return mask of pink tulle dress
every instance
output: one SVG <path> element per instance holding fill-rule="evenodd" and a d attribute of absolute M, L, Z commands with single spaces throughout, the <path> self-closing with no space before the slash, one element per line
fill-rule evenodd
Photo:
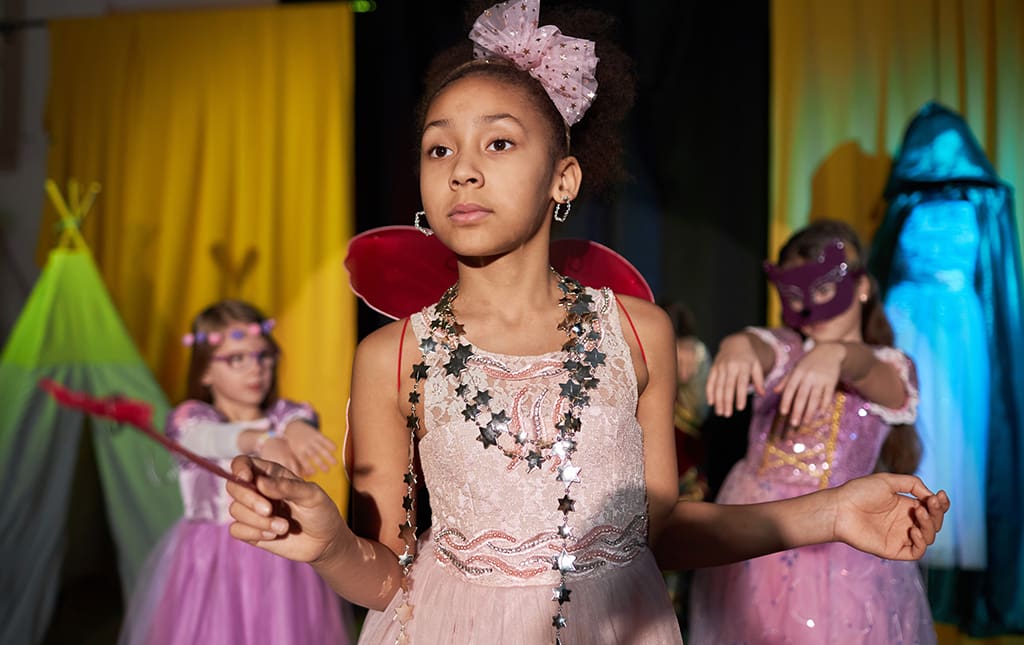
<path fill-rule="evenodd" d="M 228 529 L 230 500 L 223 480 L 191 463 L 184 463 L 178 473 L 186 513 L 152 550 L 128 606 L 119 641 L 122 645 L 195 645 L 200 643 L 242 645 L 344 645 L 352 641 L 350 609 L 307 564 L 292 562 L 230 537 Z M 194 423 L 227 421 L 213 407 L 198 401 L 187 401 L 171 411 L 165 432 L 171 438 L 178 441 L 183 429 Z M 272 424 L 284 426 L 291 418 L 301 418 L 316 424 L 315 412 L 308 406 L 280 399 L 267 413 Z M 218 460 L 228 470 L 231 460 Z"/>
<path fill-rule="evenodd" d="M 806 644 L 825 645 L 935 643 L 936 636 L 917 563 L 884 560 L 837 542 L 790 550 L 730 565 L 696 571 L 691 597 L 690 642 L 697 645 L 722 643 L 758 645 Z M 805 346 L 798 335 L 787 329 L 749 329 L 772 346 L 777 359 L 764 384 L 768 394 L 755 400 L 746 456 L 730 472 L 716 501 L 728 504 L 754 503 L 793 497 L 836 485 L 872 472 L 891 425 L 914 422 L 918 396 L 913 364 L 903 353 L 891 348 L 876 348 L 876 357 L 896 365 L 910 395 L 902 409 L 893 410 L 871 403 L 850 389 L 838 389 L 831 411 L 779 439 L 770 434 L 780 397 L 771 390 L 812 345 Z"/>
<path fill-rule="evenodd" d="M 514 463 L 494 447 L 483 449 L 475 422 L 465 421 L 453 378 L 445 378 L 443 366 L 429 363 L 423 393 L 423 419 L 427 433 L 418 446 L 432 510 L 432 527 L 420 539 L 417 558 L 410 573 L 413 616 L 406 626 L 412 645 L 462 644 L 541 645 L 555 642 L 553 588 L 559 585 L 559 572 L 552 568 L 552 559 L 563 547 L 554 529 L 560 522 L 559 499 L 565 492 L 549 463 L 529 473 L 526 462 Z M 571 493 L 576 502 L 571 521 L 576 572 L 569 574 L 570 601 L 563 606 L 568 625 L 560 632 L 563 645 L 622 644 L 680 644 L 681 634 L 663 579 L 648 546 L 642 431 L 636 419 L 637 384 L 628 346 L 624 342 L 615 298 L 608 291 L 587 290 L 597 304 L 601 337 L 598 348 L 607 358 L 596 374 L 601 383 L 590 391 L 591 402 L 581 415 L 582 426 L 572 464 L 583 467 Z M 555 420 L 559 415 L 559 384 L 566 381 L 561 351 L 537 356 L 504 356 L 474 348 L 467 377 L 479 388 L 486 388 L 510 416 L 513 432 L 523 428 L 542 437 L 553 437 Z M 403 600 L 398 593 L 387 610 L 369 612 L 359 643 L 378 645 L 395 643 L 400 628 L 394 612 Z M 432 307 L 410 319 L 417 336 L 426 339 Z"/>

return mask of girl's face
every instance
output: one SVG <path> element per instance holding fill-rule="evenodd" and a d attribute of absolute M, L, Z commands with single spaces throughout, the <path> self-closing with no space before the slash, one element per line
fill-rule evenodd
<path fill-rule="evenodd" d="M 816 342 L 839 341 L 862 341 L 862 313 L 863 303 L 867 300 L 871 287 L 869 278 L 862 274 L 857 280 L 854 290 L 854 296 L 848 307 L 837 315 L 831 318 L 802 326 L 799 331 Z M 828 299 L 835 296 L 836 286 L 833 282 L 822 286 L 820 290 L 810 295 L 817 301 Z M 782 268 L 787 269 L 806 264 L 807 260 L 801 258 L 784 264 Z M 851 246 L 847 244 L 846 260 L 854 264 L 858 258 L 851 250 Z"/>
<path fill-rule="evenodd" d="M 211 391 L 214 406 L 221 408 L 259 408 L 271 389 L 277 357 L 264 337 L 260 335 L 238 334 L 240 338 L 233 338 L 231 332 L 237 330 L 246 331 L 244 325 L 238 324 L 222 330 L 223 342 L 216 347 L 202 381 Z"/>
<path fill-rule="evenodd" d="M 549 232 L 551 208 L 565 196 L 575 199 L 579 176 L 579 166 L 573 157 L 555 161 L 550 150 L 551 128 L 523 90 L 482 74 L 473 74 L 454 81 L 435 98 L 428 110 L 421 144 L 420 175 L 421 197 L 431 227 L 446 246 L 462 257 L 488 257 L 504 254 L 537 239 L 547 242 L 547 235 L 538 237 L 538 231 Z"/>

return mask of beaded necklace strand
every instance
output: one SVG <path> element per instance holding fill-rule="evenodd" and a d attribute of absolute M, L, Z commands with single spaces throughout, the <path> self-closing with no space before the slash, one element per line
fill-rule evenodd
<path fill-rule="evenodd" d="M 420 401 L 420 384 L 428 375 L 427 356 L 436 352 L 441 353 L 445 378 L 457 379 L 455 393 L 465 405 L 462 411 L 463 419 L 475 423 L 478 434 L 475 438 L 485 450 L 494 446 L 515 464 L 526 461 L 528 473 L 539 469 L 547 462 L 553 460 L 556 472 L 556 480 L 564 485 L 563 496 L 556 501 L 562 522 L 555 528 L 562 543 L 560 552 L 552 558 L 552 569 L 560 573 L 559 585 L 552 590 L 552 600 L 557 603 L 557 612 L 552 617 L 556 645 L 561 645 L 560 635 L 567 622 L 563 612 L 564 603 L 569 602 L 571 591 L 566 584 L 568 574 L 575 571 L 575 556 L 568 552 L 573 529 L 569 524 L 569 514 L 575 511 L 576 500 L 569 495 L 572 485 L 580 482 L 580 468 L 572 464 L 571 459 L 577 448 L 577 436 L 582 426 L 580 414 L 590 401 L 590 391 L 599 386 L 596 369 L 604 364 L 605 356 L 597 347 L 601 337 L 594 299 L 577 280 L 560 275 L 552 269 L 561 293 L 559 304 L 567 313 L 557 329 L 565 332 L 568 338 L 561 348 L 564 355 L 562 366 L 568 377 L 560 386 L 560 399 L 567 409 L 555 425 L 556 433 L 553 441 L 544 441 L 540 436 L 532 437 L 524 430 L 512 434 L 508 414 L 494 405 L 490 391 L 479 389 L 466 381 L 465 375 L 475 355 L 473 345 L 463 341 L 464 328 L 457 320 L 452 305 L 458 294 L 458 282 L 448 289 L 435 307 L 435 315 L 429 322 L 430 335 L 420 341 L 421 361 L 412 367 L 413 388 L 409 396 L 410 414 L 406 421 L 410 432 L 409 467 L 404 477 L 406 493 L 402 500 L 407 519 L 400 526 L 400 535 L 407 545 L 399 560 L 406 578 L 412 566 L 416 531 L 413 515 L 413 498 L 416 479 L 414 464 L 415 436 L 420 427 L 416 406 Z M 403 580 L 402 589 L 403 599 L 395 614 L 401 626 L 396 645 L 406 645 L 409 641 L 406 628 L 413 611 L 408 604 L 408 584 Z"/>

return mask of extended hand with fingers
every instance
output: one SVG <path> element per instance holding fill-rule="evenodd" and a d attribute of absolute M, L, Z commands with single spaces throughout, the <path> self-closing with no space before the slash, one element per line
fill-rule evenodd
<path fill-rule="evenodd" d="M 827 410 L 832 404 L 836 388 L 840 380 L 842 359 L 845 354 L 843 347 L 837 343 L 820 343 L 801 357 L 793 367 L 775 387 L 775 391 L 780 393 L 779 414 L 788 418 L 788 426 L 797 427 L 803 422 L 810 420 Z"/>
<path fill-rule="evenodd" d="M 740 333 L 726 338 L 721 345 L 710 370 L 706 386 L 706 393 L 708 404 L 714 407 L 716 414 L 727 417 L 731 416 L 734 410 L 741 411 L 745 409 L 750 386 L 753 385 L 755 392 L 760 395 L 764 395 L 764 370 L 748 335 Z"/>
<path fill-rule="evenodd" d="M 942 526 L 945 512 L 950 508 L 950 502 L 944 490 L 935 495 L 915 476 L 880 473 L 851 480 L 832 490 L 836 496 L 836 501 L 833 533 L 835 538 L 860 550 L 893 560 L 916 560 L 922 556 Z"/>
<path fill-rule="evenodd" d="M 337 448 L 336 444 L 307 422 L 299 418 L 290 422 L 285 429 L 283 435 L 287 440 L 292 451 L 298 460 L 301 475 L 309 476 L 317 469 L 326 472 L 338 461 L 333 454 Z"/>
<path fill-rule="evenodd" d="M 307 482 L 279 464 L 262 459 L 240 456 L 231 461 L 232 472 L 242 480 L 254 482 L 259 493 L 233 482 L 227 483 L 227 491 L 233 500 L 229 510 L 234 521 L 230 526 L 230 532 L 233 537 L 276 554 L 296 561 L 313 562 L 322 557 L 345 532 L 346 525 L 334 502 L 316 483 Z"/>

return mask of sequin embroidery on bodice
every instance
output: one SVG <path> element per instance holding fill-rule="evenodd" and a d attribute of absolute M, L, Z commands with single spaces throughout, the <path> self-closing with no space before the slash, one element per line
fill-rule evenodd
<path fill-rule="evenodd" d="M 834 395 L 832 403 L 824 412 L 807 419 L 797 428 L 779 428 L 778 411 L 782 395 L 774 389 L 803 355 L 813 347 L 813 341 L 804 341 L 791 330 L 769 330 L 747 328 L 770 346 L 776 355 L 774 368 L 765 377 L 765 394 L 754 400 L 746 457 L 737 467 L 748 469 L 763 494 L 774 487 L 787 496 L 839 485 L 853 478 L 871 473 L 891 425 L 911 423 L 915 420 L 918 397 L 916 379 L 912 364 L 905 354 L 891 347 L 873 347 L 872 351 L 878 360 L 889 363 L 895 367 L 907 392 L 906 402 L 900 409 L 889 409 L 869 401 L 853 389 L 840 385 Z M 730 498 L 729 503 L 740 503 Z"/>
<path fill-rule="evenodd" d="M 476 423 L 463 417 L 464 402 L 456 395 L 457 379 L 447 376 L 436 354 L 426 354 L 428 375 L 423 386 L 423 423 L 426 433 L 419 445 L 422 466 L 431 501 L 434 558 L 480 584 L 507 586 L 544 584 L 557 581 L 560 573 L 552 568 L 552 557 L 561 550 L 562 541 L 554 529 L 560 522 L 559 501 L 566 485 L 556 479 L 557 456 L 544 462 L 540 469 L 531 469 L 525 460 L 510 458 L 496 446 L 482 447 Z M 609 567 L 626 564 L 646 548 L 647 524 L 642 432 L 636 419 L 637 383 L 628 346 L 624 341 L 615 298 L 610 292 L 587 289 L 598 309 L 599 350 L 605 354 L 605 362 L 596 372 L 600 384 L 590 391 L 590 404 L 583 411 L 572 464 L 580 468 L 579 482 L 573 486 L 574 509 L 570 552 L 576 557 L 574 577 L 598 575 Z M 559 387 L 566 379 L 562 351 L 534 356 L 508 356 L 474 348 L 463 380 L 492 395 L 495 409 L 505 409 L 511 430 L 498 441 L 511 443 L 511 437 L 523 430 L 539 445 L 549 445 L 557 432 L 554 425 L 564 413 Z M 412 327 L 418 338 L 428 337 L 433 307 L 411 317 Z"/>

